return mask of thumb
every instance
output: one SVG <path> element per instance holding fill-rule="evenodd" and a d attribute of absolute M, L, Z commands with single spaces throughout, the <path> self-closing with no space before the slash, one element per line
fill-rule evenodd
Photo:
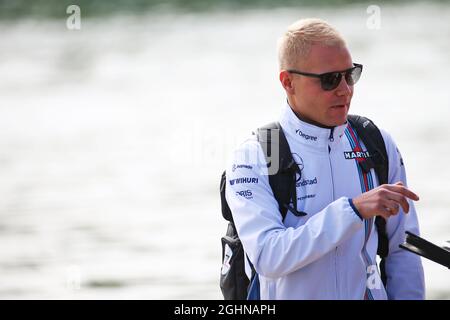
<path fill-rule="evenodd" d="M 395 183 L 395 185 L 399 185 L 404 186 L 403 182 L 401 181 L 399 181 Z"/>

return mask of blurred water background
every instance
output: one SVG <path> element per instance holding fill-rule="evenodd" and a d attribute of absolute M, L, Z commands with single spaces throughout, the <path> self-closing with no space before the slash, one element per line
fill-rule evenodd
<path fill-rule="evenodd" d="M 409 177 L 409 186 L 422 197 L 417 204 L 423 237 L 439 244 L 450 239 L 450 171 L 448 167 L 450 131 L 450 92 L 449 88 L 450 58 L 450 6 L 446 1 L 377 3 L 345 1 L 302 2 L 294 1 L 165 1 L 0 1 L 0 299 L 221 299 L 218 283 L 221 262 L 220 239 L 227 225 L 221 217 L 218 187 L 220 175 L 234 147 L 257 126 L 276 119 L 284 103 L 283 91 L 277 80 L 276 41 L 288 25 L 299 18 L 319 17 L 327 20 L 341 31 L 348 41 L 354 61 L 364 64 L 363 77 L 357 85 L 351 112 L 366 115 L 391 133 L 402 151 Z M 423 261 L 426 274 L 428 299 L 450 299 L 450 271 L 430 261 Z M 66 6 L 77 3 L 81 9 L 81 30 L 68 30 Z M 370 4 L 380 7 L 379 29 L 370 26 Z"/>

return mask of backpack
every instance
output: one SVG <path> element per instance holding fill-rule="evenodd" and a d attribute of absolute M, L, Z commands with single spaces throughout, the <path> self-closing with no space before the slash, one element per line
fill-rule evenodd
<path fill-rule="evenodd" d="M 222 239 L 222 265 L 220 279 L 220 287 L 225 300 L 232 300 L 259 299 L 259 284 L 257 275 L 249 259 L 248 262 L 252 270 L 252 275 L 250 280 L 245 271 L 245 260 L 249 258 L 245 254 L 234 223 L 232 213 L 225 198 L 226 178 L 225 170 L 221 177 L 220 185 L 221 209 L 223 218 L 229 221 L 226 234 Z M 301 173 L 291 154 L 287 140 L 279 123 L 274 122 L 257 129 L 257 137 L 267 161 L 270 153 L 269 149 L 276 141 L 271 142 L 271 130 L 278 130 L 279 134 L 278 146 L 279 150 L 279 167 L 276 173 L 268 176 L 270 185 L 279 207 L 279 212 L 284 220 L 288 210 L 297 216 L 303 216 L 307 213 L 297 212 L 296 179 L 296 173 Z M 348 121 L 355 130 L 369 152 L 369 157 L 358 163 L 365 174 L 374 168 L 380 185 L 388 183 L 388 158 L 385 144 L 380 131 L 372 121 L 364 117 L 355 115 L 348 115 Z M 378 234 L 378 245 L 377 254 L 381 257 L 380 267 L 382 283 L 386 286 L 387 278 L 385 271 L 385 258 L 388 254 L 389 245 L 386 230 L 386 221 L 380 216 L 376 216 L 375 223 Z M 294 205 L 290 206 L 291 200 Z"/>

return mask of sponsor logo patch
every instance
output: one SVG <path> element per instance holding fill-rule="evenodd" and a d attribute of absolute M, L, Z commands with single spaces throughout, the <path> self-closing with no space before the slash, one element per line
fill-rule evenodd
<path fill-rule="evenodd" d="M 351 160 L 352 159 L 365 159 L 370 157 L 370 155 L 368 151 L 350 151 L 348 152 L 344 152 L 344 155 L 345 159 Z"/>
<path fill-rule="evenodd" d="M 258 178 L 254 178 L 242 177 L 244 178 L 231 179 L 230 181 L 230 185 L 241 184 L 251 183 L 256 184 L 258 183 Z"/>
<path fill-rule="evenodd" d="M 252 191 L 250 190 L 241 190 L 243 191 L 238 191 L 237 190 L 236 195 L 241 196 L 247 199 L 251 199 L 253 198 L 252 193 Z"/>
<path fill-rule="evenodd" d="M 296 163 L 300 170 L 301 172 L 304 168 L 304 163 L 302 158 L 296 153 L 292 153 L 292 157 L 295 163 Z"/>
<path fill-rule="evenodd" d="M 304 179 L 302 180 L 297 182 L 296 185 L 297 187 L 316 184 L 318 183 L 317 177 L 313 178 L 315 179 Z"/>
<path fill-rule="evenodd" d="M 301 137 L 308 141 L 310 140 L 313 141 L 317 141 L 317 137 L 315 136 L 308 135 L 304 133 L 299 129 L 298 128 L 295 132 Z"/>
<path fill-rule="evenodd" d="M 316 195 L 314 194 L 310 194 L 312 195 L 307 195 L 297 198 L 298 201 L 300 201 L 311 198 L 315 198 Z"/>
<path fill-rule="evenodd" d="M 233 164 L 232 169 L 233 173 L 236 169 L 244 168 L 246 169 L 250 169 L 251 171 L 252 167 L 252 166 L 244 164 Z"/>
<path fill-rule="evenodd" d="M 301 179 L 301 176 L 302 172 L 304 169 L 304 163 L 302 158 L 296 153 L 292 153 L 292 157 L 294 161 L 297 165 L 300 171 L 300 173 L 296 173 L 296 180 L 297 184 Z"/>

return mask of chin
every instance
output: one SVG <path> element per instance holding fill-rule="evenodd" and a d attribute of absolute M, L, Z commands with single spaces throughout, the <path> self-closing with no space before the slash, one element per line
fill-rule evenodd
<path fill-rule="evenodd" d="M 336 119 L 331 119 L 328 121 L 326 121 L 325 125 L 329 127 L 334 127 L 342 125 L 346 123 L 347 121 L 347 117 L 342 117 L 344 118 Z"/>
<path fill-rule="evenodd" d="M 345 124 L 347 121 L 347 110 L 344 111 L 346 112 L 341 112 L 345 110 L 342 110 L 339 114 L 336 114 L 336 113 L 329 116 L 328 120 L 329 126 L 339 126 Z"/>

